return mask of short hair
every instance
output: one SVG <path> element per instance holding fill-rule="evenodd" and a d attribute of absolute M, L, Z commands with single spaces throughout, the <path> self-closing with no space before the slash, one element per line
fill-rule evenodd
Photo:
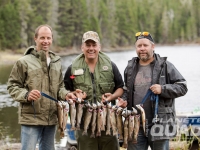
<path fill-rule="evenodd" d="M 35 29 L 35 33 L 34 37 L 37 38 L 38 36 L 39 29 L 42 27 L 47 27 L 51 30 L 52 36 L 53 38 L 53 32 L 51 26 L 47 24 L 44 24 L 39 26 Z"/>

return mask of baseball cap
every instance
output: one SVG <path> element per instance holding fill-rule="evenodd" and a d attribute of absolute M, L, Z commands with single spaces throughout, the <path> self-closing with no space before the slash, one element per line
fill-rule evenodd
<path fill-rule="evenodd" d="M 97 32 L 91 31 L 87 31 L 89 32 L 86 32 L 83 34 L 82 43 L 86 42 L 88 40 L 92 40 L 96 42 L 100 43 L 100 39 Z"/>

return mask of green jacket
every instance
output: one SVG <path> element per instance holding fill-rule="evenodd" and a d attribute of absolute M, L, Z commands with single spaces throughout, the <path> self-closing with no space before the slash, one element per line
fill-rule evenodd
<path fill-rule="evenodd" d="M 113 74 L 111 62 L 108 56 L 101 52 L 99 52 L 98 62 L 97 62 L 94 73 L 92 75 L 90 72 L 88 66 L 85 61 L 85 57 L 84 54 L 81 54 L 73 61 L 72 66 L 72 70 L 71 68 L 72 73 L 75 77 L 73 80 L 74 89 L 80 89 L 87 93 L 87 98 L 86 98 L 88 101 L 96 103 L 96 101 L 101 101 L 101 96 L 106 93 L 113 93 L 114 91 L 115 84 L 114 81 L 114 76 Z"/>
<path fill-rule="evenodd" d="M 51 61 L 48 67 L 47 65 L 46 56 L 44 51 L 36 51 L 35 47 L 31 45 L 26 51 L 23 57 L 19 59 L 13 67 L 10 76 L 8 80 L 8 84 L 7 88 L 12 98 L 16 101 L 20 102 L 18 116 L 19 114 L 19 124 L 30 125 L 53 125 L 57 124 L 57 109 L 56 102 L 48 99 L 42 96 L 36 101 L 34 101 L 34 108 L 31 102 L 27 101 L 25 97 L 26 93 L 31 90 L 36 89 L 45 93 L 55 98 L 55 99 L 64 100 L 66 95 L 69 91 L 65 90 L 63 81 L 61 61 L 59 56 L 56 56 L 51 50 L 49 53 Z"/>

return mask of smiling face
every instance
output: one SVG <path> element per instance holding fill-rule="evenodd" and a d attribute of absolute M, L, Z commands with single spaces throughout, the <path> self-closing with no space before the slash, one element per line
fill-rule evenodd
<path fill-rule="evenodd" d="M 87 62 L 97 61 L 99 52 L 101 48 L 100 43 L 98 42 L 96 42 L 92 40 L 88 40 L 83 43 L 82 44 L 81 48 L 85 56 L 86 63 Z"/>
<path fill-rule="evenodd" d="M 46 26 L 41 26 L 43 27 L 39 28 L 38 32 L 34 39 L 36 44 L 36 47 L 38 51 L 40 50 L 49 51 L 51 45 L 53 40 L 52 36 L 52 32 L 51 32 L 50 28 L 49 28 Z"/>
<path fill-rule="evenodd" d="M 153 61 L 154 57 L 153 59 L 154 49 L 154 44 L 147 39 L 145 38 L 137 40 L 137 42 L 135 44 L 136 48 L 136 52 L 140 60 L 140 63 L 144 63 L 147 64 Z"/>

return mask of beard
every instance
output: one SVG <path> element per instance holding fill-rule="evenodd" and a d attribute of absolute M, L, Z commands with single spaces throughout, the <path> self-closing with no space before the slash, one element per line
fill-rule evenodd
<path fill-rule="evenodd" d="M 150 56 L 147 52 L 145 56 L 141 56 L 140 54 L 138 55 L 139 59 L 145 62 L 149 60 L 150 58 Z"/>

